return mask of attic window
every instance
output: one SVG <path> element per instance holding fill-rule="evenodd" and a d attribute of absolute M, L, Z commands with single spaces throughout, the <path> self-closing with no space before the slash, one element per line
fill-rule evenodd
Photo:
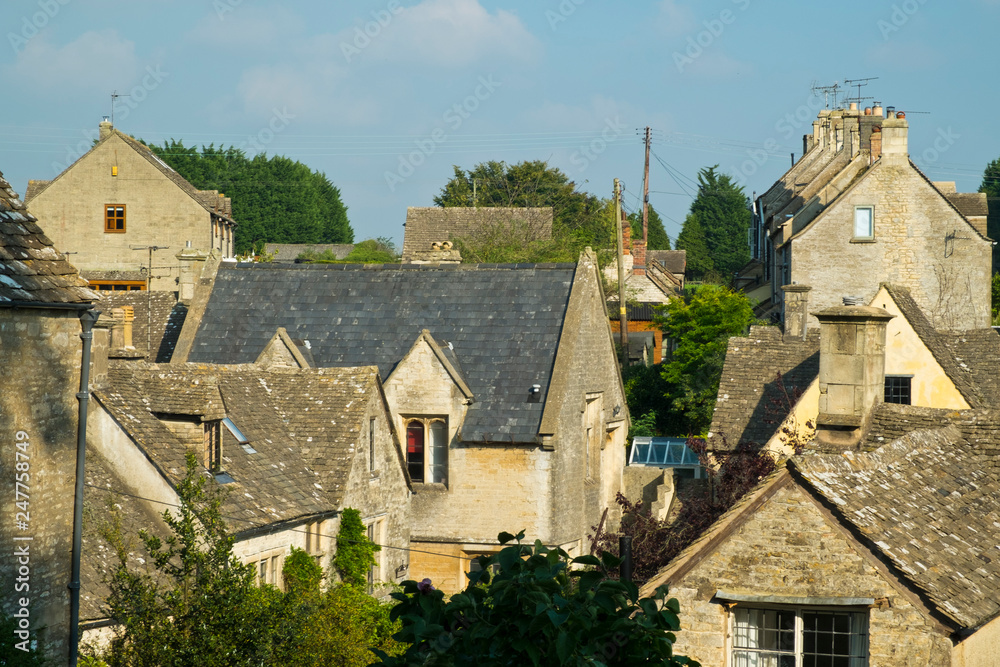
<path fill-rule="evenodd" d="M 105 208 L 105 233 L 125 233 L 126 229 L 126 208 L 124 204 L 108 204 Z"/>
<path fill-rule="evenodd" d="M 248 439 L 238 427 L 234 423 L 229 417 L 222 419 L 222 423 L 239 443 L 247 454 L 256 454 L 257 452 L 250 444 Z"/>

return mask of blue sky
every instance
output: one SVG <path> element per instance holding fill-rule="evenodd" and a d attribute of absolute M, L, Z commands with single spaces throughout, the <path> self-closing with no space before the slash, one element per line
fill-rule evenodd
<path fill-rule="evenodd" d="M 802 151 L 802 136 L 825 101 L 810 89 L 875 76 L 860 94 L 909 112 L 911 157 L 933 180 L 956 180 L 960 191 L 976 191 L 986 164 L 1000 155 L 995 64 L 1000 61 L 1000 0 L 843 1 L 834 4 L 755 0 L 633 0 L 627 3 L 596 0 L 388 0 L 343 2 L 235 0 L 8 0 L 0 47 L 0 75 L 5 101 L 0 119 L 0 170 L 22 194 L 29 179 L 51 179 L 88 144 L 118 91 L 114 124 L 121 130 L 154 143 L 177 138 L 188 144 L 233 144 L 295 158 L 324 173 L 340 188 L 357 240 L 386 235 L 401 243 L 406 206 L 428 206 L 452 174 L 452 164 L 467 168 L 485 160 L 548 160 L 592 194 L 610 196 L 615 176 L 625 183 L 627 209 L 640 207 L 643 152 L 640 128 L 654 128 L 650 202 L 660 211 L 673 240 L 688 209 L 698 169 L 715 164 L 745 185 L 748 194 L 765 190 Z"/>

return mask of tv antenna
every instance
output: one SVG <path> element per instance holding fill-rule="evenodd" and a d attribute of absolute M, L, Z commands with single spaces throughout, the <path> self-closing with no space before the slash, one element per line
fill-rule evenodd
<path fill-rule="evenodd" d="M 114 128 L 114 117 L 115 103 L 117 98 L 121 97 L 115 89 L 111 95 L 111 124 Z"/>
<path fill-rule="evenodd" d="M 863 86 L 867 86 L 869 81 L 878 79 L 880 77 L 867 77 L 869 78 L 853 79 L 855 80 L 847 79 L 844 80 L 845 85 L 858 88 L 858 93 L 856 97 L 849 97 L 847 101 L 858 101 L 859 107 L 864 99 L 874 99 L 870 96 L 861 96 L 861 89 Z"/>
<path fill-rule="evenodd" d="M 832 92 L 834 99 L 834 104 L 836 107 L 837 101 L 837 96 L 840 86 L 838 82 L 836 82 L 830 86 L 819 86 L 814 83 L 811 88 L 813 94 L 823 94 L 824 98 L 825 108 L 830 109 L 829 96 Z"/>

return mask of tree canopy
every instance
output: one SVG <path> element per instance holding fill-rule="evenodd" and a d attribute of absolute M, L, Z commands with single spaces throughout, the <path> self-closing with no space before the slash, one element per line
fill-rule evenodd
<path fill-rule="evenodd" d="M 987 193 L 988 203 L 987 235 L 994 240 L 1000 238 L 1000 157 L 989 163 L 984 171 L 983 179 L 978 192 Z M 995 246 L 993 252 L 994 257 L 993 262 L 994 272 L 1000 268 L 1000 253 Z"/>
<path fill-rule="evenodd" d="M 640 598 L 635 583 L 610 580 L 609 574 L 620 565 L 614 555 L 570 557 L 561 548 L 548 549 L 538 540 L 531 546 L 519 544 L 524 532 L 516 536 L 503 532 L 497 537 L 503 546 L 518 540 L 495 555 L 477 558 L 480 570 L 469 574 L 470 581 L 465 590 L 446 599 L 429 580 L 404 582 L 391 616 L 403 624 L 395 639 L 410 645 L 398 658 L 380 654 L 383 667 L 415 667 L 419 665 L 476 665 L 494 667 L 507 665 L 562 666 L 603 665 L 610 667 L 630 665 L 695 666 L 699 663 L 673 654 L 674 632 L 679 631 L 679 606 L 676 599 L 666 599 L 666 587 L 658 588 L 653 598 Z"/>
<path fill-rule="evenodd" d="M 670 240 L 666 232 L 661 218 L 651 204 L 648 209 L 647 232 L 648 230 L 647 241 L 648 239 L 647 249 L 652 250 L 671 250 Z M 628 220 L 630 224 L 632 239 L 642 239 L 642 214 L 641 209 L 636 212 L 628 215 Z"/>
<path fill-rule="evenodd" d="M 716 172 L 716 165 L 700 169 L 698 176 L 698 191 L 677 240 L 676 248 L 687 250 L 688 271 L 695 279 L 700 279 L 714 271 L 725 283 L 731 282 L 732 275 L 745 265 L 750 258 L 747 236 L 751 218 L 747 198 L 742 188 L 733 181 L 730 176 Z"/>
<path fill-rule="evenodd" d="M 234 245 L 236 254 L 246 254 L 268 243 L 294 243 L 298 244 L 349 243 L 353 241 L 353 232 L 338 190 L 323 173 L 314 171 L 304 164 L 282 156 L 257 155 L 251 158 L 235 147 L 185 147 L 182 141 L 171 140 L 160 146 L 149 146 L 154 153 L 198 189 L 219 191 L 232 199 L 233 217 L 238 224 L 235 234 Z"/>
<path fill-rule="evenodd" d="M 454 165 L 454 174 L 434 199 L 436 205 L 444 207 L 553 207 L 552 239 L 539 239 L 532 236 L 529 226 L 521 228 L 506 221 L 498 222 L 495 229 L 488 229 L 470 238 L 455 239 L 465 261 L 577 261 L 580 252 L 586 245 L 598 249 L 611 247 L 613 241 L 614 221 L 606 200 L 582 191 L 560 170 L 542 161 L 527 161 L 512 165 L 499 161 L 490 161 L 466 170 Z"/>

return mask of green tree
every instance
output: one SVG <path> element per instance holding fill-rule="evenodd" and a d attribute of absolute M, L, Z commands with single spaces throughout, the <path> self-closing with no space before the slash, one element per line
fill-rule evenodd
<path fill-rule="evenodd" d="M 349 243 L 353 241 L 353 233 L 339 191 L 323 173 L 314 171 L 304 164 L 285 157 L 259 154 L 250 159 L 242 150 L 232 147 L 187 147 L 180 141 L 171 140 L 160 146 L 150 146 L 151 150 L 198 189 L 219 191 L 232 198 L 233 217 L 237 222 L 234 245 L 237 255 L 261 249 L 265 243 Z"/>
<path fill-rule="evenodd" d="M 357 510 L 347 507 L 342 513 L 340 527 L 337 537 L 337 545 L 334 564 L 343 582 L 362 586 L 367 584 L 369 572 L 376 563 L 374 554 L 382 549 L 380 545 L 374 544 L 368 540 L 366 529 Z"/>
<path fill-rule="evenodd" d="M 752 303 L 744 294 L 719 285 L 702 285 L 683 299 L 675 298 L 660 308 L 654 319 L 666 337 L 673 340 L 675 347 L 669 361 L 662 365 L 662 376 L 667 385 L 667 397 L 671 410 L 671 429 L 676 433 L 700 434 L 706 431 L 711 422 L 728 341 L 731 336 L 743 334 L 754 319 Z"/>
<path fill-rule="evenodd" d="M 25 632 L 20 627 L 18 619 L 0 612 L 0 635 L 3 639 L 0 643 L 0 665 L 11 667 L 43 667 L 47 664 L 41 651 L 32 647 L 33 635 L 27 639 L 23 639 L 14 633 L 20 631 Z M 28 650 L 22 650 L 15 646 L 23 641 L 26 645 Z"/>
<path fill-rule="evenodd" d="M 1000 273 L 994 273 L 991 282 L 991 305 L 992 325 L 996 326 L 1000 325 Z"/>
<path fill-rule="evenodd" d="M 715 265 L 708 247 L 704 232 L 698 215 L 690 212 L 685 219 L 681 231 L 676 240 L 676 248 L 686 250 L 686 272 L 693 280 L 701 280 L 715 271 Z"/>
<path fill-rule="evenodd" d="M 650 204 L 648 212 L 647 229 L 648 233 L 647 237 L 648 243 L 647 248 L 651 250 L 671 250 L 670 241 L 664 227 L 663 222 L 656 210 Z M 640 209 L 639 211 L 628 215 L 628 220 L 630 224 L 632 239 L 642 239 L 642 214 Z"/>
<path fill-rule="evenodd" d="M 993 239 L 1000 239 L 1000 158 L 989 163 L 984 171 L 983 179 L 978 192 L 987 193 L 988 204 L 987 235 Z M 995 246 L 993 252 L 993 263 L 994 271 L 1000 270 L 1000 253 Z"/>
<path fill-rule="evenodd" d="M 688 235 L 681 233 L 685 238 L 678 237 L 677 248 L 689 249 L 688 264 L 691 268 L 692 253 L 696 255 L 696 261 L 702 263 L 699 235 L 703 237 L 706 256 L 711 263 L 697 264 L 704 274 L 713 269 L 718 272 L 726 283 L 730 283 L 734 274 L 750 260 L 750 254 L 747 238 L 751 217 L 748 201 L 743 189 L 726 174 L 716 173 L 716 165 L 700 169 L 698 176 L 698 192 L 691 206 L 690 213 L 684 224 L 684 230 L 692 226 Z M 696 233 L 695 225 L 700 226 L 701 234 Z M 698 275 L 692 266 L 692 274 Z"/>
<path fill-rule="evenodd" d="M 679 606 L 676 599 L 666 599 L 666 587 L 660 587 L 653 598 L 640 598 L 635 584 L 611 580 L 607 575 L 618 567 L 618 559 L 610 554 L 571 558 L 561 549 L 548 549 L 537 540 L 533 547 L 520 544 L 524 532 L 516 536 L 500 533 L 500 544 L 519 541 L 492 556 L 479 558 L 480 571 L 471 573 L 468 587 L 448 600 L 428 580 L 404 582 L 402 592 L 392 594 L 399 602 L 391 614 L 402 622 L 402 629 L 395 638 L 410 645 L 398 658 L 379 653 L 383 667 L 431 665 L 500 667 L 508 665 L 585 666 L 661 665 L 667 667 L 699 664 L 685 657 L 673 655 L 674 634 L 679 628 Z"/>
<path fill-rule="evenodd" d="M 307 251 L 300 254 L 297 259 L 305 262 L 316 263 L 346 263 L 377 264 L 400 263 L 400 258 L 391 239 L 384 237 L 376 239 L 369 239 L 356 244 L 350 253 L 342 259 L 338 259 L 329 248 L 321 252 Z"/>

